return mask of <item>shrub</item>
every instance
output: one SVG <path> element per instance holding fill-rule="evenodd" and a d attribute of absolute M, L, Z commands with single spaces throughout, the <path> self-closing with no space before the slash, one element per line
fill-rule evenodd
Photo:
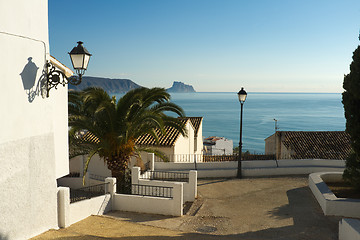
<path fill-rule="evenodd" d="M 342 97 L 342 102 L 344 106 L 346 122 L 346 132 L 350 134 L 351 140 L 351 144 L 353 151 L 348 157 L 346 161 L 346 169 L 343 175 L 344 180 L 348 182 L 356 188 L 360 190 L 360 45 L 354 52 L 353 55 L 353 60 L 350 66 L 350 73 L 344 76 L 344 80 L 343 85 L 344 90 Z"/>

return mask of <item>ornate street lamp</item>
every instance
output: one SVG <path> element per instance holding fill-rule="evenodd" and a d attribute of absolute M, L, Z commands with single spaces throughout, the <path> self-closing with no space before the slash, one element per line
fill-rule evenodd
<path fill-rule="evenodd" d="M 246 99 L 247 95 L 247 94 L 243 87 L 242 87 L 240 91 L 238 93 L 238 98 L 241 105 L 240 118 L 240 135 L 239 146 L 239 150 L 238 167 L 237 178 L 242 178 L 241 167 L 242 149 L 242 127 L 243 105 Z"/>
<path fill-rule="evenodd" d="M 72 76 L 68 78 L 62 71 L 56 69 L 54 65 L 49 62 L 47 64 L 48 71 L 46 83 L 47 97 L 49 97 L 49 91 L 53 88 L 57 89 L 57 86 L 60 84 L 64 86 L 69 83 L 73 85 L 78 85 L 82 82 L 82 77 L 87 69 L 88 65 L 91 55 L 88 51 L 83 45 L 83 42 L 79 41 L 77 46 L 72 49 L 69 53 L 73 67 L 75 70 L 78 76 Z"/>

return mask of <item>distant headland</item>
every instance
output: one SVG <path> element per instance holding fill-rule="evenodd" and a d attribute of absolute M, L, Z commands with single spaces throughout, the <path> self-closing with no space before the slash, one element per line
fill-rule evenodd
<path fill-rule="evenodd" d="M 98 77 L 84 76 L 80 85 L 73 85 L 69 84 L 69 89 L 78 90 L 82 90 L 89 87 L 99 87 L 103 88 L 106 92 L 111 93 L 125 93 L 133 89 L 143 87 L 129 79 L 114 79 Z M 178 92 L 180 93 L 195 92 L 194 88 L 190 85 L 185 84 L 181 82 L 174 81 L 172 87 L 165 89 L 169 92 L 173 93 Z"/>
<path fill-rule="evenodd" d="M 106 92 L 111 93 L 125 93 L 130 90 L 141 87 L 141 86 L 128 79 L 113 79 L 107 78 L 97 77 L 83 76 L 81 84 L 77 85 L 73 85 L 69 84 L 69 89 L 77 90 L 81 90 L 85 89 L 89 87 L 99 87 L 103 88 Z"/>
<path fill-rule="evenodd" d="M 193 87 L 193 86 L 185 84 L 181 82 L 174 81 L 172 87 L 167 89 L 168 92 L 172 92 L 172 93 L 176 92 L 183 93 L 187 93 L 196 92 Z"/>

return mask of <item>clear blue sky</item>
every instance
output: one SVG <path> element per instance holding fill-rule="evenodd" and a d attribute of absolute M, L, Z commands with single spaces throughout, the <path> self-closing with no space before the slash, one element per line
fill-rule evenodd
<path fill-rule="evenodd" d="M 360 24 L 360 0 L 190 0 L 49 0 L 49 17 L 50 53 L 71 68 L 71 64 L 67 53 L 75 46 L 78 40 L 84 41 L 84 46 L 93 54 L 86 75 L 113 78 L 127 78 L 145 87 L 170 87 L 174 80 L 193 85 L 197 91 L 222 92 L 236 92 L 243 86 L 249 92 L 342 92 L 343 75 L 349 72 L 352 54 L 359 43 L 358 39 Z"/>

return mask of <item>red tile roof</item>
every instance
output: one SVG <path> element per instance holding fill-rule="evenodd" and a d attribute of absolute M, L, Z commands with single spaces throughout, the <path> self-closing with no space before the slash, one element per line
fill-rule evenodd
<path fill-rule="evenodd" d="M 101 141 L 93 134 L 91 132 L 87 131 L 81 138 L 82 142 L 98 143 Z"/>
<path fill-rule="evenodd" d="M 197 137 L 199 129 L 200 126 L 203 119 L 203 117 L 188 117 L 190 120 L 194 128 L 195 133 L 195 137 Z"/>
<path fill-rule="evenodd" d="M 180 134 L 175 128 L 171 127 L 165 127 L 165 133 L 167 134 L 161 134 L 160 130 L 155 130 L 158 135 L 159 139 L 159 142 L 157 143 L 154 137 L 149 134 L 145 134 L 141 136 L 137 139 L 135 143 L 138 145 L 146 145 L 169 146 L 173 146 L 180 135 Z M 190 122 L 194 128 L 195 134 L 196 137 L 198 132 L 200 124 L 203 118 L 201 117 L 186 117 L 180 119 L 184 125 L 185 124 L 189 121 L 191 121 Z M 88 131 L 80 135 L 82 143 L 83 142 L 88 142 L 99 143 L 100 141 L 95 135 Z"/>
<path fill-rule="evenodd" d="M 180 134 L 175 128 L 171 127 L 165 127 L 165 135 L 161 133 L 158 129 L 155 130 L 158 135 L 159 140 L 158 144 L 154 137 L 149 134 L 145 134 L 141 136 L 137 139 L 135 143 L 138 145 L 148 145 L 167 146 L 173 146 L 180 135 Z M 181 120 L 185 125 L 189 120 L 189 118 L 182 118 Z"/>
<path fill-rule="evenodd" d="M 350 136 L 344 131 L 279 131 L 278 133 L 284 134 L 282 140 L 285 147 L 289 150 L 293 152 L 291 158 L 296 159 L 346 159 L 351 150 L 350 141 Z"/>

